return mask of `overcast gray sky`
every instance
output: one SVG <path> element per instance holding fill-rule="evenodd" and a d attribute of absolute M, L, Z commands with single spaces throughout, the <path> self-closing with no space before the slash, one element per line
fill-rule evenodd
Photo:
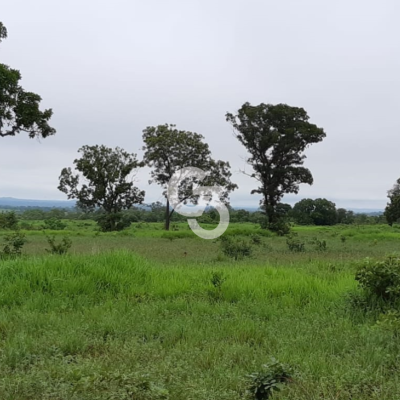
<path fill-rule="evenodd" d="M 59 172 L 63 167 L 71 166 L 80 146 L 99 144 L 118 146 L 140 155 L 142 129 L 150 125 L 173 123 L 180 129 L 195 131 L 204 135 L 215 157 L 230 161 L 239 190 L 232 195 L 232 205 L 258 206 L 258 197 L 249 195 L 258 182 L 238 173 L 244 166 L 245 150 L 234 137 L 225 117 L 227 111 L 234 112 L 244 103 L 284 103 L 305 108 L 312 122 L 326 129 L 327 139 L 307 150 L 306 166 L 312 170 L 314 186 L 302 185 L 298 197 L 288 196 L 285 201 L 293 202 L 305 197 L 325 197 L 344 207 L 383 208 L 386 203 L 386 192 L 400 176 L 400 27 L 399 23 L 400 3 L 396 0 L 335 0 L 245 0 L 67 0 L 1 0 L 0 19 L 7 27 L 9 36 L 0 46 L 0 62 L 20 70 L 24 88 L 42 95 L 44 107 L 53 107 L 52 125 L 58 130 L 55 136 L 39 142 L 26 137 L 0 138 L 0 196 L 39 199 L 65 199 L 65 195 L 57 190 Z M 138 186 L 146 190 L 146 202 L 161 200 L 161 190 L 157 185 L 148 186 L 148 171 L 144 170 L 138 174 Z"/>

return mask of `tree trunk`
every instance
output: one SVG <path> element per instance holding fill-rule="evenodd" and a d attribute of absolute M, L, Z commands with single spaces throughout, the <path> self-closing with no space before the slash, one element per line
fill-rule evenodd
<path fill-rule="evenodd" d="M 116 225 L 115 220 L 113 217 L 113 214 L 109 213 L 111 214 L 109 214 L 110 228 L 113 233 L 115 230 Z"/>
<path fill-rule="evenodd" d="M 170 220 L 169 201 L 167 197 L 167 201 L 165 215 L 165 230 L 168 231 L 169 231 L 170 225 Z"/>

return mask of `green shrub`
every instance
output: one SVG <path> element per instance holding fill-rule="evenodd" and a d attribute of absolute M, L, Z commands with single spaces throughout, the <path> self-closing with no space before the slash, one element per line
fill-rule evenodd
<path fill-rule="evenodd" d="M 356 273 L 355 279 L 358 281 L 359 285 L 363 290 L 367 297 L 374 297 L 382 299 L 386 301 L 394 301 L 400 299 L 400 257 L 392 254 L 382 261 L 376 262 L 369 259 L 365 260 Z"/>
<path fill-rule="evenodd" d="M 276 233 L 279 236 L 284 236 L 290 234 L 291 230 L 291 227 L 287 222 L 280 220 L 276 222 L 268 225 L 269 230 Z"/>
<path fill-rule="evenodd" d="M 251 237 L 251 243 L 255 245 L 260 245 L 262 243 L 261 236 L 257 234 L 253 234 L 249 237 Z"/>
<path fill-rule="evenodd" d="M 107 214 L 105 213 L 100 215 L 95 219 L 100 228 L 100 230 L 104 232 L 121 231 L 126 228 L 127 228 L 131 225 L 131 221 L 128 216 L 121 213 Z"/>
<path fill-rule="evenodd" d="M 326 251 L 327 249 L 327 244 L 325 240 L 321 240 L 317 239 L 315 242 L 317 252 L 318 251 Z"/>
<path fill-rule="evenodd" d="M 221 289 L 223 284 L 226 280 L 226 279 L 224 276 L 223 272 L 214 272 L 212 273 L 211 282 L 214 287 L 215 288 L 219 290 Z"/>
<path fill-rule="evenodd" d="M 273 358 L 272 358 L 270 363 L 263 365 L 263 370 L 249 375 L 248 377 L 251 381 L 248 391 L 251 398 L 258 400 L 265 400 L 271 398 L 274 391 L 279 391 L 282 389 L 283 385 L 291 381 L 292 372 L 292 368 L 279 362 Z"/>
<path fill-rule="evenodd" d="M 235 259 L 236 260 L 242 259 L 246 257 L 250 257 L 252 254 L 252 247 L 251 243 L 243 239 L 236 238 L 234 239 L 228 236 L 222 236 L 220 239 L 222 252 L 227 256 Z"/>
<path fill-rule="evenodd" d="M 63 223 L 61 219 L 52 217 L 53 218 L 46 219 L 44 222 L 43 229 L 54 230 L 63 230 L 66 228 L 67 224 Z"/>
<path fill-rule="evenodd" d="M 55 238 L 55 236 L 49 237 L 51 236 L 46 236 L 48 242 L 50 246 L 50 249 L 46 249 L 47 252 L 53 254 L 61 255 L 66 254 L 71 247 L 72 246 L 72 242 L 70 238 L 64 236 L 61 241 L 61 242 L 57 244 Z"/>
<path fill-rule="evenodd" d="M 305 243 L 299 239 L 295 233 L 291 233 L 287 238 L 286 242 L 288 247 L 290 251 L 295 252 L 304 252 L 305 250 Z"/>
<path fill-rule="evenodd" d="M 5 236 L 4 241 L 5 243 L 3 249 L 0 253 L 0 258 L 11 258 L 19 256 L 22 254 L 22 249 L 26 242 L 26 236 L 22 233 L 18 231 L 13 233 Z"/>
<path fill-rule="evenodd" d="M 18 219 L 15 213 L 16 212 L 2 212 L 4 213 L 0 213 L 0 229 L 14 230 L 17 229 L 18 225 Z"/>

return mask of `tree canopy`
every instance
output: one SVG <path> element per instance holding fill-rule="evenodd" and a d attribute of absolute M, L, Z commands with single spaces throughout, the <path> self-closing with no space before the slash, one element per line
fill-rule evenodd
<path fill-rule="evenodd" d="M 25 91 L 20 85 L 21 75 L 19 71 L 0 63 L 0 137 L 13 136 L 22 132 L 28 133 L 29 138 L 41 137 L 45 138 L 51 135 L 55 134 L 56 130 L 49 125 L 49 121 L 53 113 L 51 109 L 41 111 L 39 107 L 42 99 L 39 95 L 32 92 Z M 7 29 L 0 21 L 0 43 L 7 38 Z"/>
<path fill-rule="evenodd" d="M 314 199 L 303 199 L 294 205 L 292 212 L 292 216 L 295 222 L 301 225 L 336 225 L 338 217 L 335 203 L 323 198 Z"/>
<path fill-rule="evenodd" d="M 78 150 L 82 157 L 74 160 L 75 168 L 79 173 L 74 174 L 71 168 L 63 168 L 60 177 L 59 190 L 67 194 L 69 199 L 77 199 L 77 206 L 86 211 L 102 210 L 105 214 L 98 222 L 104 230 L 116 230 L 121 229 L 125 226 L 121 219 L 120 211 L 129 209 L 135 204 L 142 204 L 145 193 L 134 186 L 132 179 L 132 172 L 140 165 L 135 154 L 130 154 L 118 147 L 114 149 L 101 145 L 85 146 Z"/>
<path fill-rule="evenodd" d="M 298 192 L 300 183 L 313 184 L 313 178 L 311 172 L 303 166 L 306 156 L 302 153 L 310 144 L 321 142 L 326 135 L 323 129 L 309 122 L 309 117 L 304 109 L 283 104 L 274 105 L 261 103 L 256 107 L 247 102 L 238 110 L 237 115 L 226 113 L 226 119 L 233 126 L 237 138 L 251 154 L 247 161 L 254 171 L 249 175 L 258 180 L 259 186 L 251 192 L 263 195 L 262 205 L 268 217 L 270 229 L 279 222 L 279 215 L 275 209 L 285 194 Z"/>
<path fill-rule="evenodd" d="M 400 222 L 400 177 L 396 182 L 392 189 L 388 191 L 388 195 L 389 201 L 385 209 L 385 213 L 384 214 L 389 225 L 392 225 L 396 222 Z"/>
<path fill-rule="evenodd" d="M 220 200 L 226 203 L 229 199 L 229 193 L 238 186 L 230 181 L 231 175 L 229 162 L 213 159 L 208 144 L 204 142 L 204 137 L 197 133 L 176 129 L 176 125 L 165 124 L 152 127 L 148 127 L 143 131 L 144 151 L 144 161 L 152 170 L 150 183 L 154 182 L 163 187 L 165 196 L 167 185 L 172 176 L 178 171 L 186 167 L 195 167 L 207 172 L 207 177 L 200 183 L 204 186 L 211 186 L 216 185 L 220 186 L 224 189 L 220 194 Z M 193 188 L 200 182 L 195 178 L 191 179 L 185 179 L 180 182 L 178 194 L 180 201 L 196 204 L 199 196 L 193 195 Z M 165 214 L 166 228 L 168 230 L 171 216 L 175 209 L 170 209 L 170 205 L 167 198 Z"/>

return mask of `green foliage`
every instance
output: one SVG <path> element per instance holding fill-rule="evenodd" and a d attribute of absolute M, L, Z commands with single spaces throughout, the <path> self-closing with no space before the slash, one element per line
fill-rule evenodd
<path fill-rule="evenodd" d="M 17 229 L 18 225 L 18 219 L 14 211 L 10 212 L 0 213 L 0 229 L 14 230 Z"/>
<path fill-rule="evenodd" d="M 56 241 L 55 236 L 46 236 L 47 241 L 50 246 L 50 249 L 46 249 L 47 252 L 53 254 L 62 255 L 66 254 L 71 247 L 72 246 L 72 242 L 70 238 L 65 236 L 62 239 L 60 243 L 56 243 Z"/>
<path fill-rule="evenodd" d="M 293 209 L 291 214 L 295 221 L 297 223 L 301 225 L 333 225 L 337 223 L 337 214 L 336 207 L 334 203 L 324 199 L 319 198 L 315 200 L 309 199 L 303 199 L 294 205 Z"/>
<path fill-rule="evenodd" d="M 260 245 L 262 243 L 262 239 L 260 235 L 256 234 L 252 234 L 250 237 L 251 243 L 254 245 Z"/>
<path fill-rule="evenodd" d="M 51 127 L 48 123 L 53 114 L 51 109 L 40 111 L 39 106 L 42 99 L 40 96 L 34 93 L 25 91 L 19 84 L 21 77 L 20 72 L 5 65 L 0 63 L 0 137 L 13 136 L 22 132 L 27 132 L 30 138 L 40 137 L 44 138 L 51 135 L 55 134 L 55 129 Z M 0 21 L 0 44 L 7 36 L 7 31 L 5 26 Z"/>
<path fill-rule="evenodd" d="M 291 230 L 290 224 L 280 218 L 278 218 L 275 222 L 271 223 L 268 224 L 268 229 L 275 233 L 279 236 L 284 236 L 290 234 Z"/>
<path fill-rule="evenodd" d="M 11 258 L 21 256 L 22 252 L 22 249 L 26 242 L 26 235 L 18 231 L 5 235 L 4 240 L 4 245 L 3 249 L 0 253 L 0 258 Z"/>
<path fill-rule="evenodd" d="M 7 30 L 5 26 L 4 26 L 2 22 L 0 22 L 0 42 L 1 44 L 2 40 L 7 38 Z"/>
<path fill-rule="evenodd" d="M 311 172 L 302 165 L 306 157 L 303 153 L 306 148 L 313 143 L 319 143 L 326 135 L 324 130 L 309 122 L 309 117 L 303 108 L 293 107 L 283 104 L 272 105 L 263 103 L 257 106 L 253 106 L 249 103 L 245 103 L 238 111 L 236 115 L 226 113 L 226 120 L 231 123 L 236 132 L 236 137 L 251 155 L 247 161 L 254 171 L 252 175 L 260 184 L 258 188 L 253 190 L 251 194 L 256 193 L 263 195 L 262 205 L 268 217 L 269 224 L 274 224 L 279 216 L 277 208 L 283 196 L 289 193 L 298 193 L 300 183 L 313 184 L 313 178 Z"/>
<path fill-rule="evenodd" d="M 273 358 L 272 358 L 270 362 L 262 366 L 263 367 L 261 371 L 249 375 L 249 379 L 251 380 L 250 386 L 248 391 L 251 398 L 255 400 L 265 400 L 270 399 L 275 391 L 280 391 L 284 385 L 292 381 L 292 368 L 279 362 Z"/>
<path fill-rule="evenodd" d="M 373 328 L 379 331 L 387 332 L 392 335 L 396 338 L 400 338 L 400 312 L 397 310 L 389 310 L 385 313 L 381 314 Z"/>
<path fill-rule="evenodd" d="M 56 230 L 64 230 L 67 226 L 68 225 L 61 220 L 55 217 L 44 220 L 44 222 L 43 229 Z"/>
<path fill-rule="evenodd" d="M 317 251 L 326 251 L 327 249 L 327 245 L 326 240 L 320 240 L 318 238 L 315 242 L 315 246 Z"/>
<path fill-rule="evenodd" d="M 120 212 L 118 213 L 110 213 L 112 214 L 103 213 L 97 216 L 96 219 L 100 229 L 102 232 L 121 231 L 127 228 L 131 225 L 131 221 L 129 217 Z"/>
<path fill-rule="evenodd" d="M 243 239 L 239 238 L 233 238 L 229 236 L 223 236 L 220 238 L 221 248 L 223 254 L 236 260 L 239 260 L 252 255 L 252 251 L 253 249 L 251 243 Z"/>
<path fill-rule="evenodd" d="M 212 273 L 211 282 L 214 287 L 214 288 L 219 290 L 221 289 L 223 284 L 226 280 L 226 278 L 222 272 L 218 271 Z"/>
<path fill-rule="evenodd" d="M 304 252 L 305 250 L 305 242 L 299 239 L 297 234 L 296 233 L 292 233 L 287 237 L 286 242 L 286 243 L 290 251 L 295 252 Z"/>
<path fill-rule="evenodd" d="M 193 190 L 196 185 L 209 186 L 217 185 L 223 188 L 220 194 L 220 200 L 225 203 L 229 202 L 229 193 L 237 188 L 237 185 L 231 182 L 231 177 L 230 166 L 228 162 L 213 159 L 208 144 L 204 142 L 204 137 L 199 134 L 187 131 L 177 130 L 174 125 L 165 124 L 154 127 L 148 127 L 143 131 L 144 151 L 144 163 L 152 168 L 151 175 L 152 179 L 150 183 L 154 182 L 160 185 L 165 190 L 168 183 L 173 175 L 179 170 L 185 167 L 195 167 L 200 169 L 207 173 L 207 177 L 200 182 L 197 178 L 188 178 L 182 179 L 177 183 L 178 187 L 178 197 L 181 202 L 183 201 L 196 204 L 199 196 L 193 194 Z M 170 206 L 168 200 L 165 207 L 165 224 L 166 230 L 169 230 L 170 219 L 174 211 Z"/>
<path fill-rule="evenodd" d="M 396 255 L 392 255 L 387 257 L 382 261 L 375 262 L 370 259 L 366 259 L 358 268 L 355 279 L 358 281 L 359 285 L 363 290 L 367 298 L 374 300 L 375 298 L 390 302 L 400 300 L 400 257 Z"/>
<path fill-rule="evenodd" d="M 394 186 L 388 193 L 389 202 L 386 207 L 384 215 L 389 225 L 393 225 L 395 223 L 400 222 L 400 177 Z"/>
<path fill-rule="evenodd" d="M 353 224 L 355 220 L 355 216 L 353 211 L 350 211 L 343 208 L 339 208 L 338 210 L 337 208 L 337 223 L 340 224 L 344 224 L 348 225 L 349 224 Z"/>
<path fill-rule="evenodd" d="M 111 231 L 117 230 L 118 224 L 120 220 L 119 213 L 123 210 L 129 209 L 135 204 L 141 204 L 144 199 L 145 192 L 140 190 L 134 186 L 131 177 L 133 170 L 139 166 L 137 159 L 135 154 L 130 154 L 119 148 L 112 149 L 105 146 L 83 146 L 79 151 L 82 155 L 80 159 L 74 160 L 76 170 L 80 172 L 85 180 L 85 184 L 79 184 L 81 178 L 79 174 L 74 175 L 71 168 L 64 168 L 61 173 L 60 178 L 59 190 L 67 194 L 69 199 L 73 198 L 77 200 L 77 206 L 88 212 L 98 209 L 106 214 L 110 216 L 101 226 Z M 103 221 L 101 216 L 99 222 Z"/>

